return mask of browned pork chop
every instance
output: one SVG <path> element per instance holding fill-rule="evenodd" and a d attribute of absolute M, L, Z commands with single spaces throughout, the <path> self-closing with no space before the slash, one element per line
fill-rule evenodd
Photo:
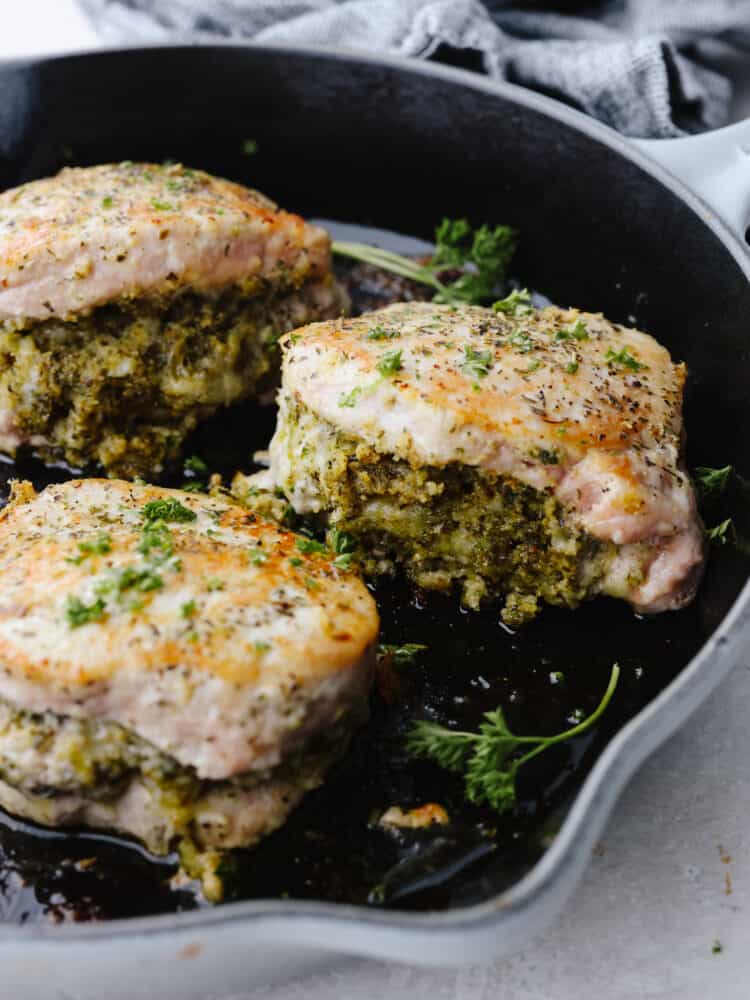
<path fill-rule="evenodd" d="M 369 592 L 355 575 L 337 567 L 321 547 L 260 520 L 236 504 L 184 492 L 104 480 L 79 480 L 49 487 L 38 496 L 25 484 L 0 519 L 0 805 L 49 825 L 76 823 L 119 829 L 139 837 L 154 851 L 165 853 L 174 842 L 201 850 L 250 844 L 282 822 L 304 792 L 322 781 L 328 764 L 344 751 L 350 732 L 365 718 L 379 618 Z"/>
<path fill-rule="evenodd" d="M 360 318 L 318 323 L 296 331 L 285 340 L 279 424 L 270 449 L 270 478 L 300 513 L 326 512 L 331 522 L 361 538 L 368 568 L 376 573 L 399 561 L 422 587 L 446 587 L 459 580 L 470 605 L 493 592 L 513 595 L 512 618 L 533 613 L 536 597 L 570 605 L 598 593 L 625 598 L 641 611 L 652 612 L 683 605 L 693 596 L 704 560 L 704 538 L 691 484 L 682 461 L 682 394 L 685 372 L 651 336 L 574 309 L 532 309 L 521 302 L 502 311 L 421 303 L 398 304 Z"/>
<path fill-rule="evenodd" d="M 20 444 L 32 444 L 44 455 L 81 465 L 95 460 L 111 472 L 151 474 L 177 455 L 182 438 L 204 417 L 259 390 L 276 369 L 276 340 L 280 333 L 304 322 L 340 314 L 347 298 L 331 275 L 330 240 L 326 232 L 279 208 L 258 192 L 183 166 L 125 162 L 86 168 L 68 168 L 51 178 L 35 181 L 0 194 L 0 448 L 12 454 Z"/>

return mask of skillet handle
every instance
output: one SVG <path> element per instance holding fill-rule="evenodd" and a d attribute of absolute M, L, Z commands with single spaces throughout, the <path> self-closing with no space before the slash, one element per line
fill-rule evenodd
<path fill-rule="evenodd" d="M 745 233 L 750 223 L 750 118 L 708 133 L 676 139 L 643 139 L 631 140 L 638 149 L 671 173 L 697 194 L 728 227 L 747 250 Z"/>

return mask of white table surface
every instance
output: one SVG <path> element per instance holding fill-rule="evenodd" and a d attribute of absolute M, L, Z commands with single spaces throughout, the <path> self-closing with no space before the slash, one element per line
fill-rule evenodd
<path fill-rule="evenodd" d="M 344 961 L 315 976 L 254 991 L 251 1000 L 748 1000 L 750 989 L 750 666 L 737 669 L 693 719 L 641 769 L 621 798 L 580 887 L 555 925 L 521 954 L 490 966 L 432 971 L 360 960 Z M 1 0 L 0 58 L 97 47 L 97 37 L 72 0 Z M 729 65 L 740 86 L 734 117 L 750 114 L 750 67 L 733 58 Z"/>

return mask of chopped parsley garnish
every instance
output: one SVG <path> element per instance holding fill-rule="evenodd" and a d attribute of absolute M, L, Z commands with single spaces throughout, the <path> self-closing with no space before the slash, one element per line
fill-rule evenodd
<path fill-rule="evenodd" d="M 188 522 L 196 520 L 197 516 L 195 512 L 185 506 L 178 500 L 174 498 L 165 498 L 152 501 L 146 504 L 142 511 L 145 523 L 158 521 L 171 522 Z"/>
<path fill-rule="evenodd" d="M 400 666 L 413 665 L 417 658 L 418 654 L 429 648 L 427 645 L 415 643 L 406 643 L 401 645 L 395 644 L 382 644 L 378 646 L 378 657 L 385 657 L 387 656 L 392 657 L 394 664 Z"/>
<path fill-rule="evenodd" d="M 245 155 L 250 156 L 255 155 L 259 149 L 257 141 L 251 139 L 247 139 L 243 141 L 242 147 L 242 151 Z"/>
<path fill-rule="evenodd" d="M 333 561 L 333 565 L 340 569 L 347 569 L 350 567 L 357 544 L 356 539 L 349 533 L 342 531 L 336 527 L 332 527 L 327 531 L 326 542 L 329 549 L 335 553 L 335 557 Z"/>
<path fill-rule="evenodd" d="M 640 362 L 630 353 L 628 348 L 626 347 L 617 352 L 610 348 L 605 355 L 605 360 L 611 365 L 619 365 L 632 371 L 636 372 L 647 368 L 648 366 Z"/>
<path fill-rule="evenodd" d="M 493 354 L 491 350 L 482 351 L 478 351 L 467 345 L 464 349 L 464 359 L 461 365 L 461 369 L 469 378 L 476 379 L 482 379 L 488 375 L 492 367 L 494 360 Z"/>
<path fill-rule="evenodd" d="M 589 333 L 584 323 L 579 319 L 571 326 L 563 327 L 556 331 L 554 337 L 555 341 L 563 341 L 570 340 L 583 341 L 589 339 Z"/>
<path fill-rule="evenodd" d="M 95 539 L 78 543 L 79 556 L 68 559 L 68 561 L 78 565 L 86 558 L 91 555 L 101 555 L 110 553 L 112 550 L 110 534 L 102 533 L 95 538 Z"/>
<path fill-rule="evenodd" d="M 725 545 L 729 540 L 729 536 L 733 526 L 732 518 L 728 518 L 711 528 L 707 529 L 707 535 L 710 540 L 716 544 Z"/>
<path fill-rule="evenodd" d="M 296 556 L 289 558 L 289 562 L 293 567 L 298 567 L 303 565 L 303 560 Z"/>
<path fill-rule="evenodd" d="M 111 196 L 107 196 L 102 199 L 101 206 L 106 209 L 111 208 L 113 204 L 113 199 Z"/>
<path fill-rule="evenodd" d="M 553 449 L 539 448 L 537 454 L 539 460 L 544 464 L 551 465 L 555 465 L 559 464 L 559 454 Z"/>
<path fill-rule="evenodd" d="M 206 589 L 210 592 L 215 592 L 224 590 L 225 586 L 225 582 L 219 577 L 211 577 L 206 579 L 205 583 Z"/>
<path fill-rule="evenodd" d="M 157 549 L 163 559 L 167 558 L 173 554 L 173 542 L 171 534 L 163 520 L 151 523 L 147 523 L 143 528 L 137 550 L 144 555 L 149 555 Z"/>
<path fill-rule="evenodd" d="M 508 339 L 508 343 L 515 348 L 518 352 L 523 354 L 528 353 L 534 349 L 534 344 L 528 331 L 523 330 L 519 328 L 514 331 Z"/>
<path fill-rule="evenodd" d="M 105 615 L 105 601 L 99 597 L 90 604 L 86 604 L 77 597 L 72 595 L 67 598 L 65 611 L 68 623 L 71 628 L 75 628 L 90 623 L 101 621 Z"/>
<path fill-rule="evenodd" d="M 251 561 L 253 565 L 259 566 L 265 563 L 268 559 L 268 554 L 263 551 L 257 551 L 252 553 L 251 557 Z"/>
<path fill-rule="evenodd" d="M 575 374 L 578 370 L 580 364 L 576 361 L 571 361 L 565 366 L 565 370 L 567 374 Z"/>
<path fill-rule="evenodd" d="M 151 566 L 138 567 L 134 566 L 128 566 L 115 571 L 109 579 L 102 580 L 96 587 L 96 591 L 101 596 L 105 596 L 112 591 L 120 600 L 126 592 L 133 590 L 144 593 L 160 589 L 165 585 L 162 576 Z"/>
<path fill-rule="evenodd" d="M 257 652 L 265 652 L 271 649 L 271 643 L 266 641 L 258 640 L 253 643 L 254 647 Z"/>
<path fill-rule="evenodd" d="M 389 377 L 401 371 L 402 367 L 402 350 L 394 350 L 383 355 L 376 367 L 378 372 L 385 377 Z"/>
<path fill-rule="evenodd" d="M 338 400 L 338 406 L 351 408 L 355 406 L 358 399 L 362 391 L 360 387 L 354 387 L 349 393 L 341 394 Z"/>
<path fill-rule="evenodd" d="M 696 486 L 701 499 L 712 499 L 721 495 L 727 487 L 733 468 L 730 464 L 722 468 L 698 467 L 694 470 L 693 475 Z"/>
<path fill-rule="evenodd" d="M 481 304 L 494 298 L 516 248 L 516 231 L 508 226 L 491 227 L 484 225 L 475 230 L 466 219 L 453 220 L 445 218 L 435 231 L 435 250 L 431 258 L 424 263 L 380 248 L 358 243 L 335 241 L 332 246 L 334 253 L 361 261 L 416 282 L 430 286 L 434 292 L 433 301 L 452 304 L 461 303 Z M 460 275 L 450 274 L 458 270 Z"/>
<path fill-rule="evenodd" d="M 326 546 L 322 543 L 312 538 L 301 536 L 296 537 L 296 546 L 299 551 L 305 554 L 322 553 L 326 551 Z"/>
<path fill-rule="evenodd" d="M 206 484 L 200 481 L 193 480 L 183 483 L 181 489 L 186 492 L 197 493 L 206 492 L 207 489 Z"/>
<path fill-rule="evenodd" d="M 197 474 L 204 474 L 208 471 L 208 467 L 205 461 L 197 455 L 192 455 L 185 460 L 184 465 L 185 469 L 186 469 Z"/>
<path fill-rule="evenodd" d="M 376 340 L 394 339 L 400 337 L 400 331 L 393 329 L 389 330 L 378 324 L 370 329 L 366 335 L 365 340 Z"/>
<path fill-rule="evenodd" d="M 176 211 L 175 207 L 172 203 L 164 201 L 157 199 L 151 199 L 151 205 L 155 210 L 160 211 Z"/>
<path fill-rule="evenodd" d="M 181 604 L 180 613 L 183 618 L 191 618 L 195 614 L 196 610 L 196 603 L 193 599 Z"/>
<path fill-rule="evenodd" d="M 504 298 L 493 303 L 492 308 L 495 312 L 500 312 L 515 317 L 527 315 L 533 312 L 533 306 L 531 306 L 531 296 L 527 288 L 514 290 Z"/>
<path fill-rule="evenodd" d="M 572 728 L 552 736 L 517 736 L 510 731 L 500 708 L 486 713 L 477 733 L 449 729 L 436 723 L 421 721 L 414 725 L 407 739 L 406 749 L 415 756 L 430 759 L 442 767 L 463 777 L 466 797 L 473 804 L 487 803 L 500 814 L 513 809 L 516 801 L 515 781 L 518 770 L 529 761 L 553 745 L 583 733 L 597 722 L 610 703 L 619 679 L 619 666 L 614 663 L 607 689 L 595 711 Z M 519 752 L 529 744 L 532 748 L 518 756 Z"/>

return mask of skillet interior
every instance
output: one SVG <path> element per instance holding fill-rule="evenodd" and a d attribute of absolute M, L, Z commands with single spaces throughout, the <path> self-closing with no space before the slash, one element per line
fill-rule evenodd
<path fill-rule="evenodd" d="M 562 303 L 603 311 L 614 320 L 637 323 L 660 339 L 692 369 L 686 404 L 690 465 L 734 463 L 748 475 L 744 434 L 750 408 L 747 376 L 750 293 L 741 270 L 720 242 L 679 198 L 617 153 L 553 118 L 495 96 L 393 68 L 300 55 L 222 48 L 151 50 L 62 59 L 1 72 L 0 182 L 5 186 L 52 172 L 67 161 L 82 164 L 118 159 L 177 159 L 251 184 L 306 215 L 341 219 L 427 237 L 442 214 L 516 224 L 523 238 L 515 269 L 522 280 Z M 358 743 L 351 765 L 299 812 L 285 829 L 248 857 L 234 886 L 238 897 L 280 896 L 361 901 L 379 885 L 377 900 L 400 907 L 434 908 L 478 902 L 512 885 L 533 865 L 607 737 L 680 671 L 723 617 L 748 574 L 745 562 L 728 549 L 715 558 L 699 598 L 691 610 L 642 622 L 614 602 L 598 602 L 573 614 L 552 611 L 518 637 L 499 630 L 495 615 L 462 616 L 445 600 L 416 607 L 399 588 L 381 588 L 380 597 L 388 641 L 425 641 L 432 648 L 413 674 L 403 711 L 377 708 L 373 725 Z M 405 714 L 427 707 L 464 724 L 476 724 L 481 712 L 502 702 L 513 729 L 547 732 L 563 728 L 573 708 L 593 709 L 615 658 L 625 669 L 618 699 L 594 738 L 550 758 L 525 779 L 518 816 L 499 825 L 491 814 L 463 808 L 457 788 L 431 768 L 406 766 L 398 749 Z M 159 890 L 163 870 L 116 844 L 38 836 L 11 824 L 0 825 L 0 847 L 6 856 L 0 879 L 7 920 L 126 915 L 194 906 L 193 895 Z M 226 472 L 246 463 L 250 451 L 266 443 L 273 415 L 249 407 L 205 429 L 193 446 Z M 457 822 L 437 839 L 395 839 L 366 827 L 371 810 L 422 799 L 443 801 Z M 32 464 L 5 474 L 30 474 L 39 482 L 66 476 Z M 241 151 L 246 138 L 257 141 L 259 152 L 250 159 Z M 564 672 L 566 685 L 550 685 L 549 674 Z M 192 82 L 182 101 L 179 80 Z M 96 865 L 79 864 L 97 854 Z"/>

